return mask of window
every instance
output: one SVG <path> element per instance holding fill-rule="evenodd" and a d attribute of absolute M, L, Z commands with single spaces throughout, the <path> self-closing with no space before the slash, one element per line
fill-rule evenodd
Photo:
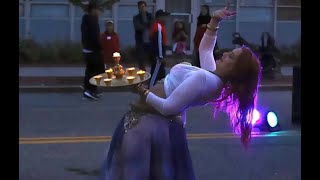
<path fill-rule="evenodd" d="M 233 22 L 223 21 L 221 25 L 218 33 L 219 33 L 217 41 L 218 46 L 220 49 L 225 48 L 232 48 L 235 46 L 232 43 L 232 34 L 236 31 L 236 27 L 235 22 Z"/>
<path fill-rule="evenodd" d="M 297 7 L 278 7 L 277 16 L 277 20 L 280 21 L 301 21 L 301 8 Z"/>
<path fill-rule="evenodd" d="M 31 7 L 31 16 L 34 17 L 55 17 L 59 18 L 64 17 L 69 17 L 69 5 L 55 5 L 37 4 L 33 4 Z"/>
<path fill-rule="evenodd" d="M 246 6 L 244 5 L 255 6 L 272 6 L 273 4 L 273 0 L 237 0 L 240 1 L 240 6 Z"/>
<path fill-rule="evenodd" d="M 24 5 L 23 4 L 19 4 L 19 17 L 23 17 L 24 15 Z"/>
<path fill-rule="evenodd" d="M 169 12 L 179 13 L 183 13 L 190 12 L 191 6 L 191 0 L 177 1 L 178 0 L 173 1 L 175 0 L 166 0 L 165 6 L 165 10 Z"/>
<path fill-rule="evenodd" d="M 258 7 L 260 8 L 250 7 L 241 7 L 238 11 L 237 17 L 238 16 L 240 22 L 272 22 L 273 20 L 273 8 L 266 8 Z"/>
<path fill-rule="evenodd" d="M 260 41 L 260 38 L 263 32 L 269 32 L 272 36 L 273 34 L 273 23 L 271 22 L 240 22 L 239 25 L 239 29 L 241 36 L 249 43 L 258 44 L 262 43 Z"/>
<path fill-rule="evenodd" d="M 254 44 L 260 44 L 260 38 L 262 33 L 265 32 L 269 32 L 272 36 L 273 32 L 273 24 L 274 14 L 273 16 L 274 11 L 273 7 L 262 7 L 264 6 L 256 7 L 250 7 L 243 6 L 238 9 L 239 26 L 239 32 L 244 39 L 249 43 Z"/>
<path fill-rule="evenodd" d="M 226 0 L 201 0 L 201 4 L 206 4 L 221 5 L 225 5 L 226 4 Z M 231 5 L 235 5 L 236 4 L 236 0 L 231 0 Z"/>
<path fill-rule="evenodd" d="M 25 20 L 24 19 L 20 19 L 19 22 L 19 37 L 25 37 Z"/>
<path fill-rule="evenodd" d="M 135 45 L 134 30 L 132 21 L 128 21 L 122 20 L 121 22 L 121 19 L 118 23 L 118 31 L 120 43 L 121 48 L 125 48 L 127 46 L 131 46 Z"/>
<path fill-rule="evenodd" d="M 75 17 L 80 18 L 86 13 L 79 7 L 75 7 Z M 112 11 L 111 9 L 109 10 L 110 9 L 106 10 L 106 8 L 100 17 L 101 18 L 111 18 L 112 16 Z"/>
<path fill-rule="evenodd" d="M 54 20 L 32 19 L 31 22 L 31 36 L 34 40 L 38 41 L 42 41 L 63 40 L 69 40 L 70 38 L 70 28 L 69 21 L 63 20 Z"/>
<path fill-rule="evenodd" d="M 277 36 L 276 43 L 280 46 L 289 46 L 295 44 L 301 36 L 301 23 L 299 22 L 278 22 L 277 25 Z"/>
<path fill-rule="evenodd" d="M 278 1 L 278 6 L 284 5 L 285 6 L 301 6 L 301 0 L 278 0 L 277 3 Z"/>
<path fill-rule="evenodd" d="M 119 6 L 119 11 L 118 9 L 119 15 L 118 13 L 119 18 L 131 18 L 132 20 L 133 16 L 135 16 L 138 12 L 138 10 L 136 6 L 137 5 L 122 5 L 124 6 Z"/>

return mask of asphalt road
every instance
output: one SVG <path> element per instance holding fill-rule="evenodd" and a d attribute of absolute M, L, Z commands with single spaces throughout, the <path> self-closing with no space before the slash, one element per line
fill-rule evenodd
<path fill-rule="evenodd" d="M 50 93 L 45 94 L 25 93 L 20 93 L 19 114 L 19 127 L 20 139 L 19 162 L 20 166 L 19 171 L 20 180 L 86 180 L 97 179 L 97 171 L 104 155 L 108 148 L 111 135 L 115 126 L 122 116 L 128 109 L 127 104 L 135 100 L 136 95 L 128 93 L 105 93 L 101 101 L 92 102 L 82 99 L 79 93 L 68 93 L 64 94 Z M 264 111 L 269 109 L 277 112 L 282 129 L 280 133 L 263 135 L 254 137 L 250 149 L 246 152 L 242 149 L 238 138 L 231 135 L 231 130 L 224 114 L 220 114 L 217 118 L 213 119 L 211 106 L 193 108 L 188 112 L 187 129 L 189 136 L 189 145 L 196 174 L 198 180 L 210 180 L 214 179 L 223 180 L 301 180 L 301 139 L 300 130 L 291 125 L 291 91 L 268 91 L 259 93 L 259 110 Z"/>

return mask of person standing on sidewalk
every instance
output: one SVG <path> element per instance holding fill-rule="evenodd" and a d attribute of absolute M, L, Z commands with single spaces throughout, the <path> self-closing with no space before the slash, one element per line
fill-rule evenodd
<path fill-rule="evenodd" d="M 210 9 L 208 5 L 202 5 L 201 7 L 201 11 L 198 17 L 197 18 L 197 27 L 195 35 L 193 40 L 194 46 L 194 53 L 192 61 L 192 65 L 194 66 L 201 67 L 200 65 L 199 52 L 199 46 L 204 34 L 207 29 L 207 25 L 210 21 L 211 20 Z M 216 59 L 220 59 L 221 57 L 218 56 L 219 49 L 218 45 L 217 41 L 213 52 L 214 56 Z"/>
<path fill-rule="evenodd" d="M 177 57 L 176 56 L 177 62 L 177 64 L 182 62 L 186 62 L 187 60 L 186 56 L 187 46 L 188 35 L 187 34 L 184 22 L 180 20 L 176 20 L 176 21 L 174 24 L 174 29 L 172 34 L 173 48 L 172 47 L 173 52 Z"/>
<path fill-rule="evenodd" d="M 157 11 L 156 11 L 155 15 L 156 21 L 152 24 L 150 32 L 150 36 L 152 53 L 152 63 L 151 70 L 150 72 L 152 77 L 156 67 L 157 61 L 159 59 L 161 60 L 161 64 L 154 83 L 149 85 L 152 86 L 156 83 L 155 82 L 164 78 L 166 74 L 165 69 L 165 62 L 162 60 L 165 56 L 167 44 L 167 33 L 165 25 L 165 18 L 171 14 L 161 9 Z"/>
<path fill-rule="evenodd" d="M 83 96 L 86 98 L 97 100 L 99 99 L 97 91 L 97 86 L 90 84 L 89 79 L 96 75 L 104 72 L 104 64 L 102 54 L 102 50 L 100 40 L 100 36 L 99 17 L 102 11 L 98 4 L 91 1 L 88 6 L 87 13 L 82 17 L 81 30 L 83 50 L 83 53 L 86 67 L 84 81 L 84 87 Z"/>
<path fill-rule="evenodd" d="M 146 59 L 150 59 L 150 55 L 149 50 L 150 52 L 150 45 L 149 32 L 153 19 L 153 17 L 151 13 L 147 12 L 146 6 L 147 6 L 146 2 L 144 1 L 140 1 L 136 4 L 138 5 L 139 13 L 133 17 L 133 21 L 135 32 L 136 49 L 136 53 L 138 57 L 138 65 L 139 69 L 144 70 L 145 70 L 145 67 Z"/>
<path fill-rule="evenodd" d="M 105 31 L 101 36 L 101 40 L 103 51 L 103 56 L 106 70 L 107 68 L 107 67 L 114 64 L 113 53 L 118 52 L 120 52 L 120 47 L 119 38 L 118 34 L 114 31 L 114 22 L 111 20 L 107 20 L 105 26 Z"/>

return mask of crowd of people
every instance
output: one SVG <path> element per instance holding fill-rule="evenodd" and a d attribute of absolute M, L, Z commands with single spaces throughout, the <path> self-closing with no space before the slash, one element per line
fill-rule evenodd
<path fill-rule="evenodd" d="M 99 22 L 99 17 L 102 11 L 98 4 L 90 3 L 87 8 L 87 12 L 83 17 L 81 27 L 83 51 L 86 67 L 84 82 L 83 88 L 84 88 L 83 94 L 84 98 L 92 99 L 96 100 L 100 98 L 101 93 L 99 93 L 97 87 L 90 84 L 89 79 L 93 76 L 104 72 L 108 65 L 113 64 L 113 58 L 112 56 L 114 52 L 120 52 L 119 36 L 114 28 L 114 22 L 108 19 L 105 23 L 105 28 L 104 32 L 100 33 Z M 147 11 L 147 4 L 144 0 L 137 3 L 139 13 L 133 17 L 133 25 L 135 33 L 135 47 L 137 58 L 137 65 L 139 69 L 146 70 L 146 65 L 150 65 L 151 69 L 150 73 L 153 74 L 158 60 L 165 58 L 168 46 L 168 37 L 165 22 L 166 17 L 171 14 L 160 9 L 154 15 Z M 176 19 L 174 23 L 174 27 L 171 35 L 172 41 L 172 51 L 175 56 L 176 54 L 177 63 L 188 61 L 186 58 L 188 39 L 190 38 L 184 21 Z M 206 29 L 206 24 L 208 24 L 211 18 L 209 7 L 204 4 L 198 17 L 196 34 L 193 39 L 194 47 L 194 57 L 191 63 L 195 66 L 200 67 L 199 55 L 198 51 L 200 42 Z M 161 64 L 157 74 L 156 81 L 164 78 L 166 74 L 165 67 L 165 61 L 161 61 Z M 216 52 L 217 46 L 216 44 L 215 51 Z"/>

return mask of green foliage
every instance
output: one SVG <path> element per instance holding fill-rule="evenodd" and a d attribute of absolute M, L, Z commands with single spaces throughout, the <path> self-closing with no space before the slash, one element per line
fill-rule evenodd
<path fill-rule="evenodd" d="M 301 37 L 295 44 L 289 47 L 285 47 L 285 46 L 279 48 L 280 52 L 278 55 L 279 58 L 281 62 L 281 64 L 300 64 L 301 62 Z"/>
<path fill-rule="evenodd" d="M 19 63 L 24 64 L 75 64 L 82 63 L 82 58 L 81 45 L 82 44 L 68 41 L 59 41 L 49 42 L 44 44 L 40 44 L 36 42 L 31 39 L 20 39 L 19 44 Z"/>
<path fill-rule="evenodd" d="M 31 39 L 19 39 L 19 63 L 24 64 L 83 64 L 82 49 L 81 43 L 77 42 L 65 41 L 57 41 L 49 42 L 42 44 L 37 43 Z M 279 53 L 274 56 L 280 59 L 280 64 L 300 64 L 301 60 L 301 39 L 297 43 L 289 47 L 279 47 Z M 122 49 L 120 53 L 122 57 L 121 60 L 123 63 L 127 63 L 131 64 L 137 62 L 137 58 L 135 48 L 134 46 L 129 46 Z M 227 52 L 233 50 L 231 49 L 226 48 L 218 50 L 221 56 L 223 52 Z M 169 56 L 166 58 L 170 58 Z"/>

